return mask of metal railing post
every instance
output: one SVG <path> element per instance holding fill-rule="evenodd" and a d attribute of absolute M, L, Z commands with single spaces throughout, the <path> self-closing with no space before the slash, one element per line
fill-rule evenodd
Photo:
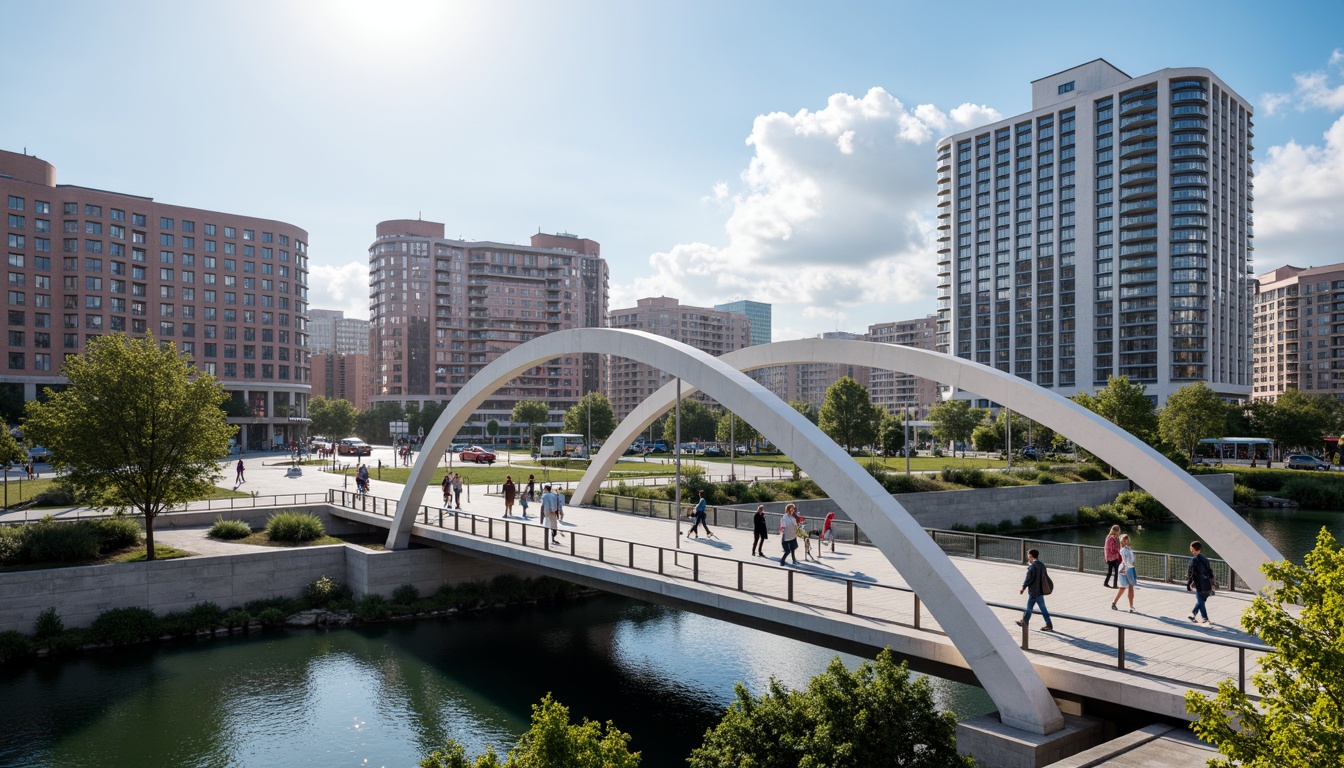
<path fill-rule="evenodd" d="M 693 581 L 699 582 L 699 553 L 693 553 Z"/>
<path fill-rule="evenodd" d="M 921 629 L 922 616 L 921 601 L 918 595 L 912 593 L 914 600 L 914 629 Z"/>
<path fill-rule="evenodd" d="M 629 543 L 628 557 L 629 567 L 633 569 L 635 565 L 634 563 L 635 551 L 635 545 L 633 541 Z"/>
<path fill-rule="evenodd" d="M 788 602 L 792 603 L 794 600 L 794 577 L 796 572 L 792 570 L 788 570 Z"/>
<path fill-rule="evenodd" d="M 737 564 L 737 570 L 738 582 L 737 587 L 738 591 L 742 591 L 744 583 L 744 561 L 739 560 Z"/>
<path fill-rule="evenodd" d="M 979 534 L 973 534 L 973 559 L 980 560 L 980 538 Z"/>
<path fill-rule="evenodd" d="M 1245 693 L 1246 673 L 1246 669 L 1245 648 L 1239 648 L 1238 653 L 1239 675 L 1238 673 L 1239 691 L 1244 694 Z"/>
<path fill-rule="evenodd" d="M 599 562 L 604 562 L 605 546 L 605 537 L 599 537 L 598 542 L 599 545 L 598 550 L 598 558 Z"/>
<path fill-rule="evenodd" d="M 847 594 L 846 597 L 846 612 L 849 616 L 853 614 L 853 579 L 846 579 Z"/>
<path fill-rule="evenodd" d="M 1117 657 L 1117 661 L 1118 669 L 1125 670 L 1125 626 L 1118 626 Z"/>
<path fill-rule="evenodd" d="M 660 575 L 664 573 L 664 558 L 665 550 L 661 547 L 659 547 L 658 552 L 658 572 Z"/>

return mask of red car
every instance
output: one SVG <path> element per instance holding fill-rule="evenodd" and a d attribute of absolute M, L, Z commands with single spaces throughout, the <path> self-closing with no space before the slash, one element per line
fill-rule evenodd
<path fill-rule="evenodd" d="M 471 446 L 459 454 L 459 460 L 463 462 L 468 462 L 493 464 L 497 457 L 495 453 L 487 450 L 479 446 Z"/>

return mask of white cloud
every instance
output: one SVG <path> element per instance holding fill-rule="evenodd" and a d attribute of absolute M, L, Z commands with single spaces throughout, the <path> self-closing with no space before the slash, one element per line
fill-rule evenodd
<path fill-rule="evenodd" d="M 1302 145 L 1293 140 L 1282 146 L 1270 146 L 1256 166 L 1255 190 L 1256 196 L 1256 252 L 1261 272 L 1288 263 L 1300 266 L 1320 265 L 1344 260 L 1340 244 L 1344 239 L 1344 116 L 1339 116 L 1323 136 L 1323 143 Z M 1330 86 L 1331 77 L 1326 71 L 1294 76 L 1299 87 L 1291 100 L 1300 110 L 1310 106 L 1344 113 L 1344 85 Z M 1331 55 L 1330 64 L 1336 67 L 1344 61 L 1339 50 Z"/>
<path fill-rule="evenodd" d="M 861 97 L 835 93 L 822 109 L 758 115 L 746 143 L 755 151 L 735 190 L 720 182 L 706 198 L 726 207 L 725 244 L 685 243 L 649 257 L 655 274 L 612 288 L 612 308 L 632 306 L 637 297 L 671 295 L 688 304 L 704 306 L 738 297 L 773 303 L 776 339 L 788 328 L 811 328 L 811 334 L 834 329 L 834 321 L 855 322 L 859 332 L 869 323 L 930 311 L 936 283 L 934 142 L 938 137 L 999 119 L 997 110 L 967 103 L 946 113 L 927 103 L 911 110 L 882 88 L 873 88 Z"/>
<path fill-rule="evenodd" d="M 346 317 L 366 319 L 369 313 L 369 275 L 367 265 L 358 261 L 334 266 L 311 265 L 308 280 L 310 291 L 310 307 L 321 309 L 343 310 Z"/>
<path fill-rule="evenodd" d="M 1291 105 L 1300 111 L 1312 108 L 1321 108 L 1329 110 L 1344 110 L 1344 84 L 1331 86 L 1330 82 L 1332 78 L 1330 70 L 1318 70 L 1312 72 L 1298 73 L 1293 76 L 1296 87 L 1292 93 L 1277 93 L 1265 94 L 1262 98 L 1262 109 L 1267 114 L 1273 114 L 1284 106 Z M 1344 53 L 1337 49 L 1332 52 L 1329 62 L 1329 67 L 1337 70 L 1344 67 Z"/>

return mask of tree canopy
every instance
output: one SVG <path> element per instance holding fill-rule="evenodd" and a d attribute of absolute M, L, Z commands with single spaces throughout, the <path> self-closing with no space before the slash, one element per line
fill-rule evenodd
<path fill-rule="evenodd" d="M 545 422 L 549 419 L 549 409 L 546 403 L 535 400 L 519 400 L 515 404 L 511 414 L 511 422 L 517 424 L 526 424 L 528 428 L 528 438 L 534 456 L 537 452 L 536 425 Z"/>
<path fill-rule="evenodd" d="M 985 409 L 972 408 L 970 401 L 962 399 L 949 399 L 935 405 L 931 410 L 928 418 L 933 424 L 933 434 L 940 441 L 965 443 L 970 441 L 976 427 L 984 420 Z"/>
<path fill-rule="evenodd" d="M 145 518 L 147 559 L 154 559 L 154 517 L 172 506 L 205 496 L 220 473 L 217 461 L 228 455 L 228 441 L 236 429 L 226 423 L 221 406 L 227 397 L 213 377 L 197 370 L 171 344 L 162 346 L 151 337 L 133 338 L 115 334 L 91 339 L 85 353 L 67 359 L 61 370 L 70 385 L 45 400 L 27 403 L 24 436 L 49 448 L 56 470 L 64 473 L 65 484 L 103 505 L 132 508 Z"/>
<path fill-rule="evenodd" d="M 816 404 L 806 400 L 797 399 L 789 401 L 790 406 L 814 424 L 817 424 L 819 419 Z"/>
<path fill-rule="evenodd" d="M 1169 396 L 1167 403 L 1158 415 L 1159 433 L 1162 440 L 1185 451 L 1193 460 L 1195 447 L 1201 439 L 1223 437 L 1222 430 L 1226 427 L 1228 414 L 1226 406 L 1216 393 L 1202 381 L 1194 384 L 1183 386 Z"/>
<path fill-rule="evenodd" d="M 1309 396 L 1296 389 L 1290 389 L 1278 395 L 1275 400 L 1255 400 L 1250 407 L 1251 428 L 1257 435 L 1272 439 L 1278 451 L 1285 454 L 1298 449 L 1306 449 L 1314 452 L 1322 448 L 1324 434 L 1336 427 L 1336 405 L 1329 396 Z"/>
<path fill-rule="evenodd" d="M 850 377 L 845 375 L 828 388 L 824 401 L 818 413 L 818 425 L 829 436 L 848 451 L 875 442 L 877 429 L 868 389 Z"/>
<path fill-rule="evenodd" d="M 1096 391 L 1093 396 L 1081 391 L 1072 399 L 1077 403 L 1110 421 L 1146 443 L 1152 444 L 1157 438 L 1157 419 L 1154 402 L 1147 397 L 1145 385 L 1131 383 L 1127 376 L 1111 376 L 1105 388 Z"/>
<path fill-rule="evenodd" d="M 973 757 L 957 755 L 955 743 L 956 715 L 937 710 L 928 678 L 911 679 L 906 663 L 897 664 L 889 649 L 850 673 L 837 658 L 803 690 L 793 691 L 772 678 L 765 696 L 753 697 L 740 682 L 735 688 L 736 696 L 719 724 L 707 733 L 704 741 L 687 760 L 691 768 L 787 768 L 808 765 L 848 768 L 901 765 L 913 768 L 975 767 Z"/>
<path fill-rule="evenodd" d="M 310 400 L 308 410 L 311 421 L 310 429 L 314 435 L 325 436 L 335 440 L 340 440 L 351 435 L 355 428 L 359 413 L 350 402 L 344 399 L 329 399 L 318 395 Z"/>
<path fill-rule="evenodd" d="M 717 433 L 718 414 L 708 406 L 695 398 L 684 398 L 681 403 L 681 441 L 711 441 Z M 676 441 L 675 406 L 667 415 L 663 423 L 662 437 L 671 447 Z"/>
<path fill-rule="evenodd" d="M 1218 747 L 1224 758 L 1208 762 L 1218 768 L 1278 768 L 1282 766 L 1344 766 L 1344 647 L 1344 555 L 1327 529 L 1321 529 L 1314 550 L 1306 555 L 1303 567 L 1287 561 L 1264 564 L 1261 569 L 1272 584 L 1265 593 L 1255 598 L 1242 616 L 1241 627 L 1275 649 L 1263 656 L 1252 680 L 1262 699 L 1257 703 L 1240 691 L 1236 680 L 1223 680 L 1212 698 L 1192 690 L 1186 694 L 1187 710 L 1199 718 L 1191 727 L 1200 738 Z"/>
<path fill-rule="evenodd" d="M 889 457 L 898 454 L 904 448 L 906 440 L 906 426 L 904 421 L 884 409 L 878 408 L 881 412 L 877 432 L 877 442 L 884 455 Z"/>
<path fill-rule="evenodd" d="M 617 729 L 613 723 L 601 724 L 585 719 L 579 724 L 571 723 L 569 710 L 548 693 L 539 704 L 533 705 L 530 728 L 519 739 L 503 761 L 490 746 L 484 754 L 469 759 L 462 744 L 450 739 L 443 749 L 437 750 L 420 762 L 420 768 L 574 768 L 639 768 L 642 753 L 629 751 L 630 736 Z"/>
<path fill-rule="evenodd" d="M 591 424 L 592 434 L 588 436 L 590 440 L 601 441 L 606 440 L 615 429 L 616 421 L 611 403 L 606 396 L 598 392 L 590 392 L 567 410 L 564 419 L 564 430 L 569 433 L 589 435 L 589 410 L 591 405 Z"/>
<path fill-rule="evenodd" d="M 716 439 L 721 442 L 733 441 L 739 444 L 749 444 L 758 439 L 760 435 L 758 431 L 744 420 L 732 413 L 726 412 L 717 420 L 716 431 Z"/>
<path fill-rule="evenodd" d="M 386 444 L 391 442 L 390 422 L 406 420 L 407 416 L 405 409 L 399 403 L 389 402 L 381 402 L 358 414 L 356 420 L 355 433 L 368 443 Z M 341 435 L 332 435 L 337 439 L 341 439 Z"/>

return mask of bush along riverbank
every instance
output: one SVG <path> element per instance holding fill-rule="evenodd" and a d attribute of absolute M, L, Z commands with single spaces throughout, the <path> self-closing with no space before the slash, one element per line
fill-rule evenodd
<path fill-rule="evenodd" d="M 54 607 L 42 612 L 36 619 L 32 635 L 14 631 L 0 633 L 0 663 L 13 663 L 30 657 L 72 653 L 143 643 L 264 631 L 276 627 L 340 627 L 393 620 L 447 616 L 458 612 L 562 600 L 595 594 L 595 590 L 548 577 L 528 578 L 502 574 L 489 582 L 471 582 L 444 586 L 424 597 L 409 583 L 396 589 L 390 598 L 372 592 L 356 599 L 347 586 L 325 576 L 306 586 L 303 598 L 276 597 L 226 609 L 209 602 L 200 603 L 187 610 L 160 615 L 147 608 L 136 607 L 112 609 L 101 613 L 88 628 L 67 628 Z"/>
<path fill-rule="evenodd" d="M 1238 504 L 1257 505 L 1261 494 L 1290 500 L 1305 508 L 1320 510 L 1344 511 L 1344 472 L 1333 470 L 1328 472 L 1240 467 L 1208 468 L 1198 467 L 1190 469 L 1192 474 L 1205 474 L 1228 473 L 1233 475 L 1238 490 L 1236 500 Z"/>
<path fill-rule="evenodd" d="M 1029 514 L 1015 522 L 1009 519 L 994 523 L 984 522 L 972 527 L 955 523 L 951 530 L 987 534 L 1010 535 L 1054 529 L 1089 526 L 1095 526 L 1102 523 L 1112 523 L 1126 525 L 1171 520 L 1174 516 L 1154 497 L 1145 491 L 1129 491 L 1120 493 L 1114 502 L 1093 507 L 1082 506 L 1075 513 L 1060 513 L 1043 520 Z"/>

